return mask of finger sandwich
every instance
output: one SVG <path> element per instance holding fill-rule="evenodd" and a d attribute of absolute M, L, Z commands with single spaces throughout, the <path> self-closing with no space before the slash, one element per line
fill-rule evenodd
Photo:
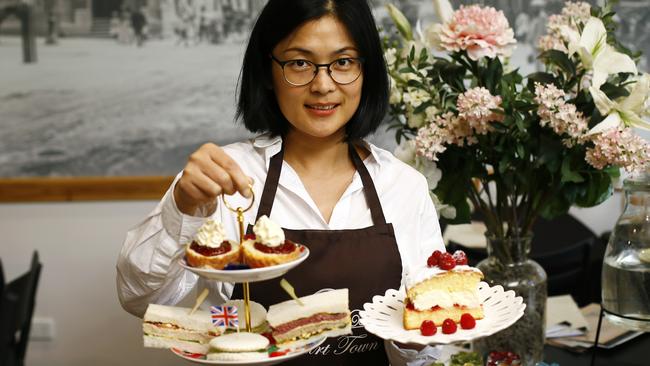
<path fill-rule="evenodd" d="M 205 354 L 209 351 L 209 341 L 220 334 L 220 331 L 212 325 L 210 312 L 198 310 L 190 315 L 191 309 L 187 308 L 169 306 L 154 304 L 149 304 L 143 318 L 143 338 L 145 347 L 156 348 L 176 348 L 185 352 Z"/>
<path fill-rule="evenodd" d="M 329 337 L 351 334 L 351 314 L 349 308 L 349 294 L 347 288 L 318 293 L 300 298 L 302 305 L 295 300 L 291 300 L 270 306 L 267 316 L 267 320 L 272 330 L 272 336 L 278 344 L 292 341 L 303 340 L 318 336 Z"/>

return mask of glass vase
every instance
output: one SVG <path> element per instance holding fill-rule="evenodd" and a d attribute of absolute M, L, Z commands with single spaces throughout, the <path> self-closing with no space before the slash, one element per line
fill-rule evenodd
<path fill-rule="evenodd" d="M 610 237 L 604 258 L 602 276 L 602 303 L 607 319 L 626 328 L 649 332 L 650 328 L 650 177 L 646 174 L 637 177 L 626 179 L 624 185 L 626 203 L 625 208 L 618 220 Z"/>
<path fill-rule="evenodd" d="M 493 335 L 475 340 L 472 345 L 476 351 L 484 355 L 494 351 L 502 352 L 506 351 L 514 352 L 520 356 L 522 365 L 532 366 L 543 360 L 543 350 L 545 338 L 545 316 L 547 292 L 547 277 L 543 268 L 536 262 L 528 258 L 532 236 L 509 237 L 502 239 L 487 237 L 487 257 L 476 266 L 484 273 L 484 281 L 492 286 L 497 285 L 503 286 L 505 290 L 513 290 L 517 296 L 521 296 L 526 306 L 524 314 L 515 324 Z"/>

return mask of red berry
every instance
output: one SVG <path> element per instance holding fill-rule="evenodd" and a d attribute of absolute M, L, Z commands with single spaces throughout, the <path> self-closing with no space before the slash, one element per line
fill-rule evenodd
<path fill-rule="evenodd" d="M 471 314 L 467 313 L 463 313 L 461 316 L 460 320 L 460 324 L 462 329 L 471 329 L 475 327 L 476 323 L 475 319 L 474 318 Z"/>
<path fill-rule="evenodd" d="M 435 335 L 437 331 L 437 328 L 432 320 L 425 320 L 421 323 L 420 330 L 422 335 L 427 336 L 431 336 Z"/>
<path fill-rule="evenodd" d="M 442 332 L 445 334 L 451 334 L 456 332 L 457 328 L 457 327 L 456 323 L 452 320 L 448 318 L 443 321 L 442 328 Z"/>
<path fill-rule="evenodd" d="M 468 263 L 467 257 L 465 253 L 463 251 L 459 250 L 458 250 L 454 252 L 452 256 L 454 259 L 457 265 L 467 265 Z"/>
<path fill-rule="evenodd" d="M 489 354 L 489 358 L 494 361 L 499 361 L 504 359 L 506 355 L 502 352 L 493 351 Z"/>
<path fill-rule="evenodd" d="M 439 250 L 435 250 L 432 254 L 433 257 L 437 259 L 441 258 L 440 257 L 443 253 Z"/>
<path fill-rule="evenodd" d="M 442 269 L 445 270 L 449 270 L 453 269 L 456 265 L 456 262 L 452 256 L 448 253 L 443 253 L 445 254 L 442 254 L 439 260 L 438 266 Z"/>
<path fill-rule="evenodd" d="M 247 234 L 244 236 L 244 240 L 254 240 L 256 239 L 256 235 L 254 234 Z"/>
<path fill-rule="evenodd" d="M 429 267 L 433 267 L 438 265 L 438 258 L 434 257 L 434 255 L 431 255 L 427 260 L 427 266 Z"/>

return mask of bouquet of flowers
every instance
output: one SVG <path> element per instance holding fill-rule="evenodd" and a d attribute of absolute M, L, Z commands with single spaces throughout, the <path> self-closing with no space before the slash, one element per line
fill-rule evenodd
<path fill-rule="evenodd" d="M 567 2 L 561 13 L 548 18 L 547 33 L 538 42 L 539 58 L 545 70 L 525 76 L 507 62 L 516 43 L 513 31 L 503 13 L 491 7 L 478 5 L 462 6 L 454 11 L 447 0 L 433 0 L 440 23 L 414 29 L 398 9 L 388 4 L 388 11 L 398 31 L 384 38 L 384 48 L 392 85 L 390 101 L 392 121 L 389 128 L 395 129 L 399 146 L 395 154 L 426 174 L 439 212 L 453 223 L 469 221 L 472 206 L 482 213 L 489 235 L 495 238 L 506 238 L 529 234 L 535 219 L 540 215 L 549 218 L 567 212 L 572 205 L 587 207 L 598 205 L 611 195 L 614 181 L 621 169 L 632 172 L 646 169 L 650 161 L 650 145 L 635 133 L 633 127 L 648 128 L 650 75 L 638 71 L 636 66 L 639 56 L 622 46 L 614 36 L 615 24 L 611 4 L 595 8 L 584 2 Z"/>

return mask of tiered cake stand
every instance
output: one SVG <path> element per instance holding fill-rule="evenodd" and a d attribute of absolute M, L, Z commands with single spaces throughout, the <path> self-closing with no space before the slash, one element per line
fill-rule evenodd
<path fill-rule="evenodd" d="M 249 283 L 268 280 L 280 277 L 307 259 L 310 250 L 305 246 L 299 257 L 293 261 L 273 266 L 251 269 L 219 270 L 193 267 L 189 266 L 183 257 L 180 263 L 182 267 L 208 280 L 232 283 L 242 283 L 243 289 L 245 309 L 246 331 L 251 332 L 250 299 L 250 292 Z M 219 361 L 207 360 L 205 355 L 188 353 L 175 349 L 171 350 L 176 355 L 192 362 L 216 365 L 241 365 L 264 366 L 276 364 L 303 355 L 324 342 L 324 337 L 304 343 L 296 343 L 288 347 L 280 349 L 276 352 L 279 356 L 266 359 L 251 361 Z M 246 209 L 241 207 L 233 208 L 227 202 L 224 196 L 221 196 L 225 205 L 228 209 L 236 213 L 239 226 L 240 244 L 244 242 L 244 213 L 251 208 L 255 199 L 254 194 L 249 205 Z"/>

